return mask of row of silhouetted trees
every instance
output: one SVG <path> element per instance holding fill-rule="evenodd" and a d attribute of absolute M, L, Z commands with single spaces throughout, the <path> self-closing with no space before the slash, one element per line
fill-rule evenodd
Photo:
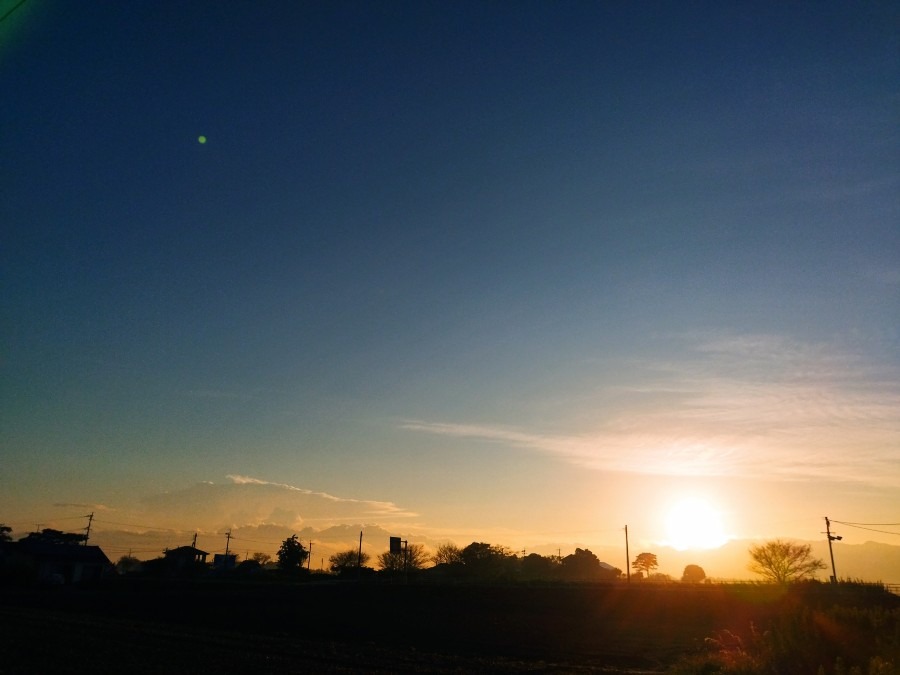
<path fill-rule="evenodd" d="M 430 557 L 420 544 L 409 544 L 400 552 L 385 552 L 375 558 L 379 573 L 388 575 L 425 573 L 439 578 L 496 581 L 612 581 L 622 577 L 622 570 L 602 563 L 589 549 L 577 548 L 573 554 L 564 557 L 544 556 L 534 553 L 519 557 L 504 547 L 481 542 L 475 542 L 461 548 L 453 544 L 442 544 Z M 370 559 L 368 554 L 352 549 L 335 554 L 329 559 L 331 572 L 341 575 L 374 574 L 376 570 L 366 566 Z M 278 553 L 278 562 L 281 569 L 300 571 L 308 554 L 294 536 L 284 541 Z"/>
<path fill-rule="evenodd" d="M 623 577 L 622 570 L 602 562 L 588 549 L 576 548 L 575 552 L 566 556 L 544 556 L 534 553 L 520 557 L 505 547 L 481 542 L 474 542 L 462 548 L 450 543 L 440 545 L 430 557 L 421 544 L 405 544 L 401 550 L 388 551 L 377 556 L 378 572 L 387 575 L 420 573 L 426 570 L 437 577 L 505 581 L 613 581 Z M 775 540 L 751 546 L 749 569 L 771 582 L 784 583 L 810 578 L 825 567 L 824 562 L 812 556 L 810 545 L 780 540 Z M 332 555 L 329 560 L 331 572 L 340 575 L 357 574 L 375 574 L 376 570 L 366 566 L 371 557 L 360 549 L 350 549 Z M 297 536 L 293 535 L 283 541 L 277 553 L 278 567 L 287 572 L 304 572 L 309 553 Z M 87 534 L 66 533 L 47 528 L 20 539 L 22 543 L 73 545 L 86 544 Z M 637 555 L 631 566 L 639 577 L 651 577 L 658 564 L 656 554 L 644 552 Z M 142 562 L 124 555 L 117 566 L 122 571 L 139 570 L 150 572 L 162 559 Z M 696 583 L 706 580 L 705 571 L 697 565 L 687 565 L 682 576 L 681 582 Z M 269 554 L 255 554 L 239 567 L 252 566 L 257 570 L 270 560 Z M 12 543 L 11 528 L 0 522 L 0 544 L 8 545 Z"/>

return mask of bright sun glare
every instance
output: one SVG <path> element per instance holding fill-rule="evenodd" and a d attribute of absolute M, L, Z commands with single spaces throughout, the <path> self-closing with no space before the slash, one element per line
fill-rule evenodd
<path fill-rule="evenodd" d="M 681 499 L 671 507 L 666 516 L 666 524 L 667 544 L 678 550 L 719 548 L 727 541 L 720 513 L 704 500 L 696 498 Z"/>

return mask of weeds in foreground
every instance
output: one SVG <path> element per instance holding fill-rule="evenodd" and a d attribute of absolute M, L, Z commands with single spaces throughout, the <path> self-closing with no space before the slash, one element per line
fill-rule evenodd
<path fill-rule="evenodd" d="M 836 606 L 825 610 L 812 610 L 807 607 L 793 607 L 782 612 L 763 629 L 752 624 L 742 633 L 724 629 L 708 638 L 698 652 L 684 658 L 670 670 L 676 675 L 900 675 L 900 609 L 846 607 Z"/>

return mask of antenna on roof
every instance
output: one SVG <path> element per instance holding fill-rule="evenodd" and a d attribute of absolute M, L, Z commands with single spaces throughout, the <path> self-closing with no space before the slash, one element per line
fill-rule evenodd
<path fill-rule="evenodd" d="M 92 522 L 94 516 L 93 512 L 84 517 L 88 517 L 88 523 L 85 529 L 86 533 L 85 532 L 84 545 L 86 546 L 89 538 Z"/>

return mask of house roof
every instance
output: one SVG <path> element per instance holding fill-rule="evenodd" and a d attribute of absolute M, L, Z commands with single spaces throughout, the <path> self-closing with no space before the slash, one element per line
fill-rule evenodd
<path fill-rule="evenodd" d="M 43 559 L 106 565 L 110 566 L 111 562 L 99 546 L 91 546 L 75 544 L 64 544 L 23 540 L 14 544 L 20 553 Z"/>
<path fill-rule="evenodd" d="M 185 555 L 195 556 L 200 555 L 205 556 L 210 554 L 193 546 L 181 546 L 176 548 L 167 550 L 164 555 L 187 556 Z"/>

